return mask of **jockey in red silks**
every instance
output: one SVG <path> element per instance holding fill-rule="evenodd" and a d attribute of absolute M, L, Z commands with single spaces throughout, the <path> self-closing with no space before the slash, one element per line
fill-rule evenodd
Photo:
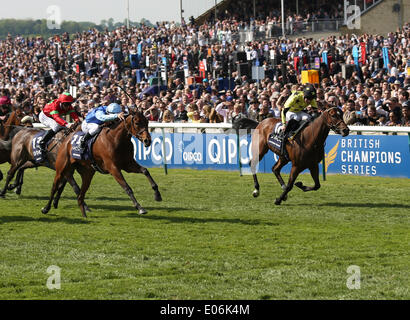
<path fill-rule="evenodd" d="M 50 128 L 39 144 L 43 152 L 44 151 L 48 142 L 53 138 L 56 133 L 65 128 L 69 128 L 73 125 L 66 122 L 61 116 L 69 114 L 73 120 L 77 122 L 80 121 L 78 116 L 72 106 L 74 100 L 72 96 L 68 93 L 62 93 L 58 99 L 52 101 L 45 106 L 39 116 L 39 119 L 41 123 Z"/>

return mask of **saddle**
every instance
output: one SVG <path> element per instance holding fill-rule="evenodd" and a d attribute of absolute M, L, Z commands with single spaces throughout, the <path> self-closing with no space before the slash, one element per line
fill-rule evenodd
<path fill-rule="evenodd" d="M 285 131 L 282 131 L 283 124 L 279 121 L 275 126 L 273 131 L 270 135 L 268 139 L 268 144 L 279 151 L 280 154 L 286 157 L 287 161 L 289 158 L 285 146 L 288 139 L 293 140 L 296 135 L 306 127 L 309 123 L 309 121 L 299 121 L 292 119 L 288 121 Z"/>

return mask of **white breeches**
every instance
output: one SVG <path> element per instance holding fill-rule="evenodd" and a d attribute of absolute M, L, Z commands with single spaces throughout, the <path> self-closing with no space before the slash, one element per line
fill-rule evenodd
<path fill-rule="evenodd" d="M 310 115 L 302 111 L 296 113 L 294 112 L 288 111 L 286 114 L 286 121 L 287 123 L 290 119 L 294 119 L 298 121 L 304 120 L 308 120 L 312 117 Z"/>
<path fill-rule="evenodd" d="M 84 120 L 81 127 L 83 132 L 86 133 L 88 133 L 93 136 L 94 135 L 96 134 L 99 128 L 99 125 L 95 123 L 88 123 Z"/>
<path fill-rule="evenodd" d="M 42 111 L 39 115 L 39 119 L 42 124 L 48 127 L 54 131 L 55 132 L 57 132 L 63 128 L 65 128 L 59 124 L 53 119 L 49 117 L 46 116 Z"/>

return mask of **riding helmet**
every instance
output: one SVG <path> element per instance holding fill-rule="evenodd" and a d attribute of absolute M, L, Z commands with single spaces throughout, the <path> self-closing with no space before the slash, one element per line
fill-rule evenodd
<path fill-rule="evenodd" d="M 316 90 L 312 84 L 307 84 L 304 89 L 303 91 L 304 95 L 304 97 L 310 100 L 316 99 Z"/>
<path fill-rule="evenodd" d="M 74 99 L 69 93 L 66 92 L 60 95 L 58 100 L 62 103 L 71 103 L 75 100 Z"/>
<path fill-rule="evenodd" d="M 116 103 L 111 103 L 107 108 L 107 110 L 106 108 L 107 113 L 121 113 L 122 111 L 122 109 L 120 105 Z"/>

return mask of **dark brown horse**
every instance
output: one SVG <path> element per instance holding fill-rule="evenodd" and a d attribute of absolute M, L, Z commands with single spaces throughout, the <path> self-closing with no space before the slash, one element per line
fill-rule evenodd
<path fill-rule="evenodd" d="M 289 160 L 276 149 L 271 147 L 268 143 L 269 135 L 273 132 L 275 125 L 281 120 L 272 118 L 268 118 L 262 121 L 256 128 L 252 135 L 252 153 L 251 170 L 253 175 L 255 187 L 253 194 L 254 197 L 259 197 L 260 189 L 256 173 L 256 167 L 259 162 L 270 149 L 280 157 L 272 169 L 282 188 L 283 192 L 280 197 L 276 199 L 275 204 L 278 205 L 287 199 L 287 195 L 292 189 L 294 184 L 305 192 L 320 189 L 319 174 L 319 162 L 323 159 L 324 153 L 324 145 L 330 130 L 332 130 L 336 133 L 346 137 L 349 133 L 349 129 L 343 120 L 343 116 L 342 111 L 335 107 L 325 111 L 291 141 L 287 141 L 286 148 L 289 158 Z M 304 169 L 309 169 L 314 182 L 314 187 L 309 187 L 305 186 L 300 182 L 295 183 L 297 177 Z M 281 168 L 286 165 L 289 161 L 293 162 L 287 186 L 280 175 Z"/>
<path fill-rule="evenodd" d="M 54 170 L 55 170 L 55 164 L 58 150 L 59 150 L 66 135 L 65 131 L 59 131 L 48 146 L 48 150 L 46 160 L 40 164 L 36 163 L 34 159 L 32 147 L 32 140 L 38 133 L 42 131 L 41 129 L 24 128 L 15 135 L 12 141 L 12 147 L 10 157 L 11 167 L 7 174 L 7 177 L 4 189 L 0 193 L 0 197 L 4 197 L 7 191 L 17 187 L 16 193 L 20 194 L 23 181 L 23 174 L 25 169 L 41 166 L 46 166 Z M 68 181 L 77 195 L 79 194 L 80 189 L 72 176 Z M 64 189 L 64 187 L 59 190 L 59 192 L 53 205 L 57 208 L 59 199 Z M 12 186 L 9 185 L 14 176 L 17 171 L 16 185 Z M 67 181 L 65 181 L 64 186 Z"/>
<path fill-rule="evenodd" d="M 93 143 L 92 151 L 95 162 L 100 169 L 105 173 L 111 174 L 132 200 L 134 207 L 139 210 L 139 214 L 146 214 L 147 212 L 136 200 L 132 190 L 125 180 L 121 172 L 123 170 L 129 173 L 141 173 L 145 175 L 149 181 L 155 193 L 155 201 L 161 201 L 162 199 L 158 187 L 147 169 L 139 165 L 133 157 L 133 146 L 130 138 L 134 136 L 140 140 L 148 148 L 151 144 L 151 138 L 148 128 L 148 120 L 139 112 L 135 112 L 127 116 L 124 121 L 114 123 L 112 127 L 104 127 L 94 144 Z M 49 201 L 42 211 L 45 214 L 49 212 L 55 194 L 63 185 L 65 179 L 71 179 L 76 169 L 82 177 L 82 183 L 80 193 L 77 200 L 83 216 L 86 217 L 84 202 L 85 195 L 95 174 L 95 170 L 92 165 L 91 161 L 79 160 L 72 158 L 71 153 L 72 148 L 71 135 L 65 140 L 58 153 L 56 163 L 56 173 Z"/>

